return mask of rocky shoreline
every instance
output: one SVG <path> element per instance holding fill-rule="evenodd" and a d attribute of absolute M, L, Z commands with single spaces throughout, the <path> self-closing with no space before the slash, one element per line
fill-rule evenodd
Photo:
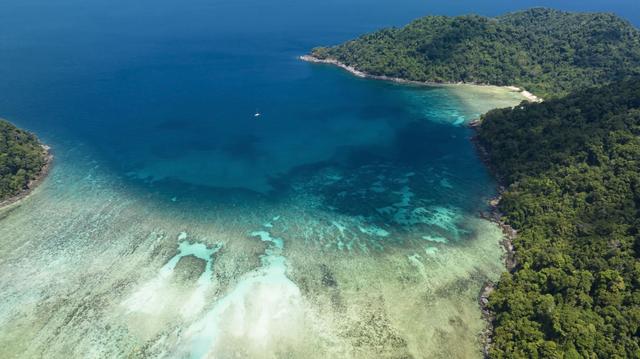
<path fill-rule="evenodd" d="M 501 199 L 501 194 L 490 201 L 490 213 L 481 213 L 480 217 L 490 221 L 498 225 L 501 229 L 503 233 L 503 238 L 500 243 L 504 250 L 503 260 L 508 272 L 512 272 L 517 265 L 514 247 L 512 242 L 518 232 L 502 220 L 502 215 L 498 209 L 498 204 Z M 482 316 L 486 323 L 486 327 L 479 335 L 482 346 L 482 351 L 485 358 L 489 358 L 489 350 L 492 342 L 493 324 L 494 316 L 488 306 L 489 302 L 489 298 L 495 289 L 496 283 L 490 281 L 486 281 L 481 288 L 478 295 L 478 302 L 482 312 Z M 500 187 L 500 193 L 504 189 Z"/>
<path fill-rule="evenodd" d="M 4 200 L 0 201 L 0 209 L 3 209 L 7 207 L 20 201 L 28 196 L 42 183 L 49 173 L 52 166 L 54 157 L 49 146 L 41 144 L 43 155 L 45 159 L 45 163 L 41 169 L 37 176 L 28 183 L 27 188 L 12 196 Z"/>
<path fill-rule="evenodd" d="M 507 271 L 512 273 L 517 265 L 513 241 L 517 235 L 517 231 L 508 224 L 503 221 L 503 216 L 498 207 L 504 191 L 505 191 L 504 182 L 490 162 L 488 153 L 475 136 L 472 140 L 476 147 L 481 159 L 489 169 L 500 185 L 498 189 L 498 195 L 489 201 L 489 213 L 481 212 L 480 217 L 497 224 L 503 232 L 503 237 L 501 244 L 504 250 L 503 260 Z M 482 351 L 485 358 L 489 358 L 489 352 L 492 342 L 493 324 L 494 316 L 488 306 L 491 293 L 495 290 L 496 283 L 487 280 L 483 285 L 478 295 L 478 300 L 486 326 L 479 336 L 482 347 Z M 480 120 L 474 120 L 468 125 L 476 131 L 480 125 Z"/>
<path fill-rule="evenodd" d="M 479 83 L 451 82 L 438 82 L 418 81 L 408 80 L 400 78 L 381 75 L 372 75 L 359 70 L 352 66 L 347 65 L 335 59 L 322 59 L 309 55 L 304 55 L 299 57 L 300 60 L 313 63 L 330 64 L 341 68 L 358 77 L 365 78 L 387 81 L 404 84 L 409 84 L 425 86 L 451 86 L 462 85 L 485 86 L 492 86 L 504 88 L 514 92 L 518 92 L 526 99 L 530 102 L 542 102 L 543 99 L 534 95 L 528 91 L 515 86 L 499 86 Z"/>

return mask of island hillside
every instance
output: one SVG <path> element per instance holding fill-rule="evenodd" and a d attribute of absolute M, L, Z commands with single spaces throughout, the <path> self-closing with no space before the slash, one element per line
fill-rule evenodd
<path fill-rule="evenodd" d="M 474 15 L 453 17 L 428 16 L 415 21 L 404 27 L 384 29 L 334 47 L 320 47 L 312 50 L 311 55 L 319 60 L 334 60 L 370 75 L 391 77 L 423 82 L 452 83 L 460 82 L 522 87 L 544 98 L 560 96 L 581 88 L 609 83 L 640 73 L 640 32 L 628 22 L 612 14 L 600 13 L 570 13 L 549 9 L 536 8 L 493 18 Z"/>
<path fill-rule="evenodd" d="M 20 129 L 5 120 L 0 119 L 0 204 L 4 204 L 13 198 L 22 194 L 29 189 L 32 184 L 45 174 L 48 163 L 50 159 L 48 152 L 41 144 L 38 140 L 35 135 Z"/>
<path fill-rule="evenodd" d="M 532 9 L 495 18 L 476 16 L 447 17 L 428 16 L 399 29 L 385 29 L 335 47 L 313 49 L 312 56 L 319 60 L 338 64 L 369 75 L 430 82 L 465 82 L 520 86 L 548 99 L 541 103 L 523 103 L 515 108 L 494 110 L 483 116 L 478 127 L 477 142 L 504 189 L 496 212 L 504 226 L 515 229 L 509 272 L 504 273 L 489 295 L 492 334 L 487 346 L 490 358 L 640 358 L 640 76 L 640 35 L 638 30 L 622 19 L 610 14 L 576 14 L 547 9 Z"/>
<path fill-rule="evenodd" d="M 537 104 L 527 104 L 511 109 L 494 110 L 485 115 L 479 129 L 478 140 L 487 153 L 494 170 L 507 187 L 499 206 L 506 222 L 519 232 L 513 240 L 516 262 L 515 273 L 504 273 L 489 301 L 489 306 L 495 315 L 493 341 L 489 355 L 494 358 L 640 358 L 640 80 L 636 79 L 599 88 L 588 89 L 566 97 Z"/>

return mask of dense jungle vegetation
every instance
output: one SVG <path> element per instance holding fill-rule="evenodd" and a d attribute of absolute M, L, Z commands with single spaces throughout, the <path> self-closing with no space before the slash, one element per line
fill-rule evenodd
<path fill-rule="evenodd" d="M 415 21 L 404 27 L 384 29 L 334 47 L 323 47 L 314 49 L 311 54 L 322 59 L 334 59 L 373 75 L 382 75 L 418 81 L 441 82 L 461 82 L 520 86 L 544 98 L 560 96 L 581 88 L 622 80 L 630 75 L 640 74 L 640 31 L 624 20 L 611 14 L 599 13 L 569 13 L 550 9 L 536 8 L 493 18 L 472 15 L 455 17 L 428 16 Z"/>
<path fill-rule="evenodd" d="M 38 176 L 46 162 L 46 157 L 42 148 L 37 138 L 32 134 L 17 128 L 8 122 L 0 119 L 0 201 L 4 200 L 14 195 L 27 188 L 30 181 Z"/>
<path fill-rule="evenodd" d="M 497 358 L 640 358 L 640 77 L 640 32 L 627 22 L 611 14 L 578 14 L 546 9 L 532 9 L 495 18 L 476 16 L 447 17 L 430 15 L 399 29 L 384 29 L 335 47 L 314 49 L 311 54 L 322 59 L 335 59 L 372 75 L 397 77 L 417 81 L 483 83 L 521 86 L 549 100 L 539 104 L 523 104 L 515 108 L 495 110 L 484 116 L 477 140 L 486 151 L 495 172 L 507 188 L 499 204 L 504 221 L 519 232 L 513 241 L 517 263 L 513 271 L 503 275 L 489 301 L 489 308 L 495 313 L 493 339 L 489 356 Z"/>
<path fill-rule="evenodd" d="M 499 206 L 506 222 L 519 231 L 513 242 L 518 263 L 514 273 L 504 273 L 488 304 L 495 314 L 493 343 L 490 356 L 494 358 L 640 358 L 640 80 L 636 79 L 582 91 L 564 98 L 493 111 L 484 116 L 478 135 L 479 142 L 487 151 L 495 171 L 507 187 Z"/>

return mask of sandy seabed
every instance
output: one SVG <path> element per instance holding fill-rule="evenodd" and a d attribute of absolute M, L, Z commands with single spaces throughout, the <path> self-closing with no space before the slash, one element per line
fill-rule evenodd
<path fill-rule="evenodd" d="M 101 358 L 124 357 L 210 358 L 410 358 L 465 358 L 482 356 L 479 334 L 485 326 L 476 299 L 484 281 L 497 279 L 503 270 L 500 228 L 471 213 L 421 197 L 418 188 L 426 183 L 454 196 L 465 183 L 428 167 L 414 172 L 390 171 L 376 177 L 383 169 L 364 168 L 357 175 L 329 168 L 292 181 L 291 189 L 279 200 L 206 202 L 158 191 L 139 191 L 107 171 L 81 144 L 57 152 L 57 164 L 39 190 L 16 206 L 0 210 L 0 349 L 4 358 Z M 323 205 L 322 190 L 341 182 L 354 183 L 353 191 L 363 199 L 352 206 L 351 212 L 362 209 L 362 216 Z M 478 113 L 488 110 L 488 97 L 513 105 L 518 99 L 490 92 L 474 95 Z M 375 209 L 365 208 L 371 203 L 384 203 Z"/>

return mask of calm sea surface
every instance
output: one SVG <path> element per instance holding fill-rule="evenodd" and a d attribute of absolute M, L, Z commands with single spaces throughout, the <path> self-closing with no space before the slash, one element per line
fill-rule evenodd
<path fill-rule="evenodd" d="M 380 27 L 401 25 L 420 15 L 478 13 L 491 16 L 525 7 L 557 4 L 537 1 L 448 2 L 440 4 L 424 1 L 283 1 L 228 0 L 156 1 L 7 0 L 0 2 L 0 116 L 37 133 L 52 148 L 56 157 L 53 171 L 43 185 L 20 205 L 0 210 L 0 357 L 173 357 L 252 358 L 480 357 L 477 335 L 484 327 L 476 299 L 483 281 L 497 279 L 502 270 L 499 229 L 476 216 L 495 193 L 495 184 L 476 155 L 465 122 L 492 108 L 514 105 L 523 99 L 503 89 L 463 87 L 423 88 L 359 79 L 333 67 L 303 63 L 296 58 L 315 46 L 335 44 Z M 638 25 L 640 12 L 632 1 L 567 1 L 560 6 L 566 10 L 614 11 Z"/>

